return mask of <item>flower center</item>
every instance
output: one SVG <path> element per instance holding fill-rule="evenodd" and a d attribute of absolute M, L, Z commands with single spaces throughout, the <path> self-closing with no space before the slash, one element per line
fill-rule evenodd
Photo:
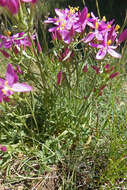
<path fill-rule="evenodd" d="M 90 13 L 87 14 L 87 20 L 90 16 Z"/>
<path fill-rule="evenodd" d="M 69 6 L 69 11 L 71 16 L 72 15 L 79 10 L 79 7 L 73 7 Z"/>
<path fill-rule="evenodd" d="M 107 46 L 109 46 L 112 42 L 113 41 L 109 40 L 107 42 Z"/>
<path fill-rule="evenodd" d="M 107 26 L 108 29 L 112 27 L 111 26 L 109 23 Z"/>
<path fill-rule="evenodd" d="M 120 26 L 117 24 L 115 27 L 115 29 L 116 31 L 120 29 Z"/>
<path fill-rule="evenodd" d="M 8 81 L 5 81 L 4 86 L 4 88 L 0 91 L 2 91 L 5 96 L 9 90 L 12 91 L 14 90 L 8 86 Z"/>
<path fill-rule="evenodd" d="M 107 17 L 103 16 L 102 21 L 106 22 L 106 18 Z"/>
<path fill-rule="evenodd" d="M 98 22 L 95 22 L 95 29 L 98 29 Z"/>

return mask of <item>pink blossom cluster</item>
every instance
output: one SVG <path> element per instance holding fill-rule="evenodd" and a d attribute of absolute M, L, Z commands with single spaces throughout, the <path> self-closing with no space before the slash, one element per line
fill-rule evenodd
<path fill-rule="evenodd" d="M 37 0 L 0 0 L 0 6 L 5 7 L 7 7 L 9 10 L 13 15 L 18 13 L 18 12 L 20 5 L 21 2 L 32 3 L 33 3 L 33 4 L 37 2 Z"/>
<path fill-rule="evenodd" d="M 22 45 L 23 48 L 27 47 L 31 47 L 31 45 L 32 45 L 30 40 L 28 36 L 24 33 L 26 32 L 22 32 L 15 34 L 11 36 L 8 36 L 0 35 L 0 51 L 4 56 L 8 58 L 10 57 L 9 54 L 2 48 L 8 49 L 12 49 L 10 48 L 14 47 L 14 51 L 17 55 L 18 51 L 18 47 L 19 49 Z M 34 41 L 35 38 L 35 35 L 31 35 L 31 37 Z"/>
<path fill-rule="evenodd" d="M 15 92 L 27 92 L 32 91 L 32 86 L 30 86 L 25 83 L 19 83 L 18 81 L 18 77 L 15 70 L 14 69 L 11 64 L 8 64 L 7 70 L 6 73 L 5 79 L 1 78 L 0 79 L 0 102 L 4 101 L 3 100 L 7 102 L 11 99 L 8 98 Z"/>
<path fill-rule="evenodd" d="M 91 14 L 91 18 L 89 18 L 90 24 L 89 23 L 90 31 L 87 36 L 86 36 L 81 40 L 85 43 L 89 43 L 90 46 L 99 49 L 98 53 L 96 55 L 96 59 L 101 60 L 99 59 L 103 59 L 106 55 L 107 53 L 116 58 L 121 58 L 121 55 L 114 50 L 115 49 L 116 49 L 121 42 L 127 38 L 127 30 L 126 30 L 121 34 L 119 38 L 117 37 L 118 35 L 118 31 L 120 27 L 119 25 L 115 25 L 114 22 L 114 20 L 106 22 L 106 18 L 104 16 L 100 21 L 92 12 Z"/>
<path fill-rule="evenodd" d="M 76 8 L 70 7 L 61 10 L 59 9 L 55 9 L 55 10 L 57 17 L 51 18 L 47 18 L 49 19 L 43 22 L 48 23 L 53 23 L 55 26 L 49 29 L 49 33 L 51 31 L 53 40 L 55 39 L 62 40 L 66 43 L 69 44 L 74 40 L 77 34 L 81 34 L 84 35 L 83 39 L 81 40 L 85 43 L 87 43 L 92 47 L 99 49 L 99 50 L 96 56 L 96 59 L 103 59 L 106 55 L 107 53 L 116 58 L 121 58 L 121 55 L 114 50 L 117 48 L 120 43 L 127 39 L 127 29 L 125 29 L 120 35 L 118 39 L 118 31 L 120 27 L 119 26 L 114 24 L 114 20 L 110 21 L 107 22 L 105 17 L 104 16 L 101 20 L 92 13 L 90 15 L 88 12 L 88 8 L 86 7 L 81 11 Z M 88 34 L 85 32 L 86 26 L 89 30 Z"/>
<path fill-rule="evenodd" d="M 58 17 L 52 18 L 47 18 L 49 19 L 43 22 L 48 23 L 54 23 L 56 26 L 49 29 L 49 32 L 52 32 L 53 38 L 61 39 L 61 38 L 63 39 L 65 43 L 69 44 L 72 41 L 70 40 L 74 40 L 74 37 L 76 33 L 80 33 L 84 31 L 85 28 L 87 23 L 89 22 L 88 17 L 88 10 L 86 6 L 81 12 L 78 9 L 78 8 L 69 7 L 61 10 L 59 9 L 55 9 L 55 11 Z"/>

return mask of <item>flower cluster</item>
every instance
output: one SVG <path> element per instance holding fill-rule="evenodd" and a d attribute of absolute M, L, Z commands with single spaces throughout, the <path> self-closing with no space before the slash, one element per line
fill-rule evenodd
<path fill-rule="evenodd" d="M 56 38 L 60 39 L 61 38 L 63 39 L 65 43 L 69 44 L 72 41 L 70 40 L 74 40 L 74 37 L 76 33 L 81 33 L 85 28 L 88 21 L 89 23 L 88 18 L 89 16 L 87 7 L 86 7 L 80 12 L 78 9 L 78 8 L 69 7 L 69 10 L 67 7 L 65 10 L 55 9 L 55 11 L 58 17 L 52 18 L 47 18 L 49 19 L 44 22 L 47 23 L 54 23 L 56 26 L 49 29 L 49 32 L 52 32 L 54 39 Z"/>
<path fill-rule="evenodd" d="M 35 2 L 36 4 L 37 0 L 0 0 L 0 6 L 4 7 L 8 7 L 7 8 L 13 15 L 17 14 L 19 9 L 20 5 L 21 2 L 25 2 L 29 3 L 29 2 L 34 4 Z"/>
<path fill-rule="evenodd" d="M 75 38 L 77 33 L 78 34 L 83 34 L 79 36 L 85 35 L 84 36 L 81 41 L 85 42 L 83 43 L 88 43 L 91 47 L 98 48 L 99 50 L 96 56 L 96 59 L 103 59 L 106 55 L 107 53 L 116 58 L 121 58 L 121 55 L 114 50 L 115 49 L 116 49 L 121 42 L 127 39 L 127 29 L 125 29 L 120 35 L 118 39 L 118 31 L 120 27 L 119 25 L 114 25 L 114 20 L 106 22 L 106 18 L 104 16 L 101 20 L 92 13 L 90 15 L 88 12 L 88 8 L 86 7 L 81 11 L 76 8 L 70 7 L 61 10 L 59 9 L 55 9 L 55 11 L 57 15 L 57 17 L 51 18 L 47 18 L 49 19 L 43 22 L 48 23 L 52 23 L 56 26 L 49 29 L 49 33 L 51 31 L 53 40 L 57 38 L 58 40 L 62 39 L 65 43 L 70 44 Z M 89 31 L 88 35 L 85 30 L 86 27 L 88 27 Z"/>
<path fill-rule="evenodd" d="M 118 29 L 120 28 L 119 25 L 112 24 L 114 23 L 114 20 L 110 21 L 111 22 L 106 22 L 106 18 L 104 16 L 101 21 L 100 19 L 99 21 L 98 17 L 95 17 L 93 13 L 91 13 L 90 24 L 90 31 L 87 36 L 82 39 L 84 42 L 85 43 L 89 43 L 90 46 L 98 48 L 99 50 L 96 56 L 96 59 L 103 59 L 108 52 L 111 56 L 118 58 L 121 58 L 121 55 L 114 51 L 118 46 L 117 34 Z M 117 45 L 114 45 L 115 44 Z"/>
<path fill-rule="evenodd" d="M 9 34 L 8 36 L 0 35 L 0 47 L 0 51 L 5 57 L 9 58 L 9 54 L 3 49 L 1 49 L 2 48 L 9 49 L 13 47 L 14 48 L 14 52 L 17 53 L 18 53 L 18 49 L 22 46 L 23 48 L 27 47 L 31 47 L 31 45 L 32 45 L 30 40 L 28 36 L 24 33 L 26 32 L 21 32 L 16 34 L 15 34 L 11 36 Z M 31 35 L 31 37 L 34 41 L 35 38 L 35 35 Z"/>
<path fill-rule="evenodd" d="M 15 92 L 27 92 L 32 91 L 32 87 L 24 83 L 19 83 L 18 81 L 18 77 L 14 69 L 11 64 L 8 64 L 7 71 L 6 70 L 6 75 L 5 79 L 1 78 L 0 79 L 0 101 L 1 103 L 3 99 L 4 101 L 8 102 L 9 100 L 9 96 L 13 94 Z"/>

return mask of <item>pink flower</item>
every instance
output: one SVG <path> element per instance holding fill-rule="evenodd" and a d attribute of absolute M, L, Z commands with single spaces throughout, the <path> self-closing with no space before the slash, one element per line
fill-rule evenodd
<path fill-rule="evenodd" d="M 1 78 L 0 79 L 0 102 L 2 102 L 2 100 L 11 95 L 15 92 L 27 92 L 32 91 L 32 87 L 24 83 L 19 83 L 18 81 L 18 77 L 16 73 L 11 64 L 10 65 L 9 63 L 7 68 L 5 80 Z"/>
<path fill-rule="evenodd" d="M 77 33 L 81 33 L 85 28 L 87 23 L 87 20 L 88 10 L 86 6 L 82 11 L 83 12 L 78 11 L 78 8 L 69 7 L 69 9 L 67 8 L 61 10 L 59 9 L 55 9 L 57 16 L 56 18 L 47 18 L 49 19 L 43 22 L 48 23 L 53 23 L 55 26 L 49 29 L 49 32 L 51 32 L 56 35 L 52 37 L 54 38 L 53 39 L 58 36 L 56 36 L 59 32 L 59 34 L 64 41 L 65 43 L 70 44 L 74 39 L 75 34 Z"/>
<path fill-rule="evenodd" d="M 108 39 L 108 33 L 106 33 L 104 37 L 104 39 L 102 43 L 101 44 L 97 44 L 96 47 L 100 49 L 99 50 L 97 54 L 96 55 L 96 59 L 101 60 L 99 59 L 103 59 L 106 55 L 108 53 L 112 56 L 116 58 L 121 58 L 121 55 L 115 51 L 113 50 L 117 48 L 117 46 L 113 46 L 112 43 L 113 43 L 112 40 Z M 93 46 L 92 43 L 91 46 Z M 95 44 L 94 45 L 95 47 Z"/>
<path fill-rule="evenodd" d="M 26 47 L 31 47 L 31 45 L 32 45 L 30 40 L 29 37 L 24 33 L 26 32 L 22 32 L 15 34 L 11 36 L 8 36 L 0 35 L 0 42 L 1 40 L 0 44 L 0 48 L 3 47 L 7 49 L 9 49 L 14 45 L 15 48 L 17 48 L 21 46 L 25 47 L 28 46 Z M 31 35 L 31 37 L 34 41 L 35 38 L 35 35 Z M 17 53 L 18 53 L 18 49 L 14 52 Z"/>
<path fill-rule="evenodd" d="M 74 24 L 78 26 L 77 27 L 76 32 L 80 32 L 79 33 L 83 32 L 86 27 L 86 26 L 89 22 L 88 19 L 89 15 L 88 12 L 88 8 L 86 7 L 85 6 L 81 12 L 79 11 L 78 15 L 79 19 L 77 23 L 78 24 Z"/>

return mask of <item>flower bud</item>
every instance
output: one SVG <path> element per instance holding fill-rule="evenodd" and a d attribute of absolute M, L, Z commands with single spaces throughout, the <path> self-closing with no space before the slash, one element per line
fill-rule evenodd
<path fill-rule="evenodd" d="M 42 50 L 41 46 L 39 42 L 37 42 L 37 48 L 39 53 L 43 52 L 42 51 Z"/>
<path fill-rule="evenodd" d="M 127 29 L 125 29 L 120 35 L 118 41 L 120 43 L 126 40 L 127 38 Z"/>
<path fill-rule="evenodd" d="M 114 72 L 116 73 L 112 73 L 109 77 L 111 79 L 112 79 L 120 74 L 118 73 L 120 72 Z"/>
<path fill-rule="evenodd" d="M 8 0 L 6 4 L 6 6 L 7 6 L 9 10 L 13 15 L 18 13 L 19 7 L 19 0 Z"/>
<path fill-rule="evenodd" d="M 0 49 L 0 51 L 3 55 L 4 57 L 9 58 L 11 56 L 4 50 Z"/>
<path fill-rule="evenodd" d="M 86 64 L 83 69 L 83 71 L 85 74 L 88 70 L 88 65 Z"/>
<path fill-rule="evenodd" d="M 57 85 L 60 85 L 62 77 L 62 71 L 59 71 L 57 75 Z"/>

